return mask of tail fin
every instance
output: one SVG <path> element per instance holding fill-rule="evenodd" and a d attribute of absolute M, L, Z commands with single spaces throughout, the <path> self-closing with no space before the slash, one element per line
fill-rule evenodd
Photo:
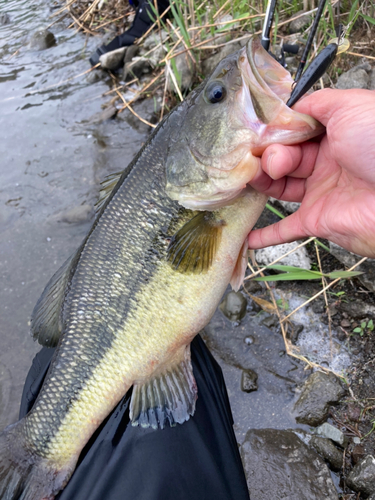
<path fill-rule="evenodd" d="M 57 468 L 53 462 L 44 457 L 39 456 L 36 451 L 27 445 L 23 436 L 22 429 L 24 423 L 24 419 L 8 427 L 0 434 L 0 500 L 53 500 L 59 491 L 64 488 L 72 473 L 74 466 L 67 469 Z"/>

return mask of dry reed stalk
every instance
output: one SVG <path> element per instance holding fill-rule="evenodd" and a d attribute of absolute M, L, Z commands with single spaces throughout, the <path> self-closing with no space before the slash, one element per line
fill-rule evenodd
<path fill-rule="evenodd" d="M 178 85 L 178 83 L 175 76 L 170 64 L 169 60 L 167 60 L 165 64 L 166 64 L 168 71 L 168 76 L 169 74 L 175 87 L 177 93 L 181 102 L 183 101 L 183 97 Z"/>
<path fill-rule="evenodd" d="M 126 108 L 128 108 L 131 113 L 135 116 L 142 122 L 151 127 L 155 129 L 156 125 L 151 123 L 144 119 L 139 115 L 134 110 L 130 105 L 128 101 L 126 101 L 123 95 L 118 91 L 117 90 L 117 95 L 118 95 L 125 105 L 120 111 L 121 111 Z"/>
<path fill-rule="evenodd" d="M 327 294 L 325 289 L 327 285 L 326 277 L 322 275 L 321 279 L 324 292 L 324 298 L 326 307 L 326 311 L 328 316 L 328 326 L 329 330 L 330 346 L 330 351 L 331 361 L 332 359 L 333 351 L 332 330 L 332 320 L 328 302 Z M 317 259 L 320 272 L 323 274 L 319 250 L 318 247 L 316 240 L 314 242 Z"/>
<path fill-rule="evenodd" d="M 302 247 L 315 240 L 316 239 L 315 237 L 311 237 L 300 244 L 296 247 L 292 249 L 276 259 L 270 264 L 255 272 L 249 276 L 248 276 L 244 279 L 247 280 L 253 278 L 264 271 L 270 266 L 275 264 L 284 258 L 292 253 L 293 253 L 298 249 Z"/>
<path fill-rule="evenodd" d="M 191 52 L 190 48 L 187 45 L 184 39 L 178 31 L 179 30 L 175 30 L 175 32 L 174 32 L 177 37 L 179 42 L 184 45 L 184 46 L 187 51 L 190 58 L 191 59 L 194 66 L 195 69 L 196 61 L 194 57 Z M 167 21 L 168 25 L 173 28 L 173 26 L 169 19 Z"/>
<path fill-rule="evenodd" d="M 215 14 L 213 17 L 213 19 L 216 19 L 225 8 L 227 5 L 227 4 L 231 2 L 231 0 L 227 0 L 222 6 Z"/>
<path fill-rule="evenodd" d="M 78 0 L 70 0 L 70 2 L 69 2 L 61 8 L 49 16 L 50 20 L 51 19 L 57 16 L 65 10 L 72 4 Z"/>
<path fill-rule="evenodd" d="M 98 30 L 109 24 L 113 23 L 128 16 L 129 16 L 130 13 L 127 13 L 123 15 L 114 19 L 108 21 L 96 27 L 95 29 Z"/>
<path fill-rule="evenodd" d="M 163 69 L 158 75 L 140 90 L 136 96 L 132 99 L 124 106 L 118 111 L 120 113 L 125 109 L 129 106 L 127 105 L 134 103 L 147 89 L 165 73 L 165 69 Z"/>
<path fill-rule="evenodd" d="M 368 59 L 375 60 L 375 57 L 362 54 L 351 52 L 347 51 L 346 54 L 352 55 L 358 57 L 363 57 Z"/>
<path fill-rule="evenodd" d="M 148 35 L 157 24 L 157 22 L 154 22 L 150 27 L 135 43 L 135 44 L 139 45 Z M 162 17 L 170 10 L 171 6 L 170 4 L 163 12 L 160 17 Z"/>
<path fill-rule="evenodd" d="M 188 31 L 204 29 L 205 28 L 211 27 L 215 27 L 220 25 L 231 24 L 235 22 L 244 21 L 242 20 L 247 20 L 259 17 L 264 17 L 264 14 L 254 14 L 256 15 L 247 16 L 242 18 L 234 19 L 227 21 L 222 21 L 211 24 L 207 24 L 205 25 L 188 28 Z"/>
<path fill-rule="evenodd" d="M 326 287 L 309 299 L 299 306 L 283 319 L 284 322 L 286 320 L 301 308 L 306 305 L 319 296 L 335 284 L 339 282 L 342 278 L 337 278 L 326 286 Z M 367 260 L 367 257 L 364 257 L 348 270 L 348 271 L 352 271 L 353 270 L 365 261 Z"/>
<path fill-rule="evenodd" d="M 96 7 L 100 1 L 101 0 L 94 0 L 90 6 L 80 15 L 79 20 L 81 20 L 84 22 L 86 22 L 89 16 Z"/>
<path fill-rule="evenodd" d="M 288 355 L 306 363 L 309 367 L 318 369 L 324 372 L 328 373 L 332 373 L 339 378 L 342 379 L 340 375 L 334 371 L 311 361 L 304 356 L 296 353 L 299 348 L 290 343 L 286 336 L 287 332 L 284 326 L 285 316 L 283 319 L 272 290 L 269 286 L 267 282 L 265 282 L 268 291 L 269 291 L 273 305 L 277 314 L 282 334 L 287 355 Z M 249 262 L 248 266 L 253 273 L 255 272 L 253 268 Z"/>

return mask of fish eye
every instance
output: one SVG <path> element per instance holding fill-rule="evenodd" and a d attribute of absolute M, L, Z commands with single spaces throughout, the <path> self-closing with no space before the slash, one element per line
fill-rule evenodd
<path fill-rule="evenodd" d="M 211 103 L 216 103 L 220 102 L 225 99 L 226 95 L 226 88 L 219 82 L 215 81 L 210 83 L 207 87 L 205 92 L 207 100 Z"/>

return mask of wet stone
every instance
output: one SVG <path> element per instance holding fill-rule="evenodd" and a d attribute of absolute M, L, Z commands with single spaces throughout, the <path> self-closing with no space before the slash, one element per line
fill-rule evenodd
<path fill-rule="evenodd" d="M 328 423 L 324 423 L 315 430 L 316 434 L 329 439 L 333 441 L 342 447 L 346 446 L 348 442 L 348 438 L 337 428 Z"/>
<path fill-rule="evenodd" d="M 126 62 L 124 66 L 123 75 L 123 80 L 131 80 L 135 78 L 141 78 L 145 74 L 151 73 L 152 68 L 148 59 L 143 57 L 134 57 L 130 62 Z"/>
<path fill-rule="evenodd" d="M 179 77 L 177 81 L 180 89 L 182 92 L 189 90 L 193 82 L 195 71 L 195 66 L 192 61 L 187 52 L 185 52 L 175 57 L 175 63 L 177 72 Z M 167 86 L 168 90 L 176 93 L 176 89 L 172 78 L 170 74 L 171 69 L 167 73 Z M 178 46 L 175 52 L 179 52 L 180 50 L 184 50 L 184 46 Z"/>
<path fill-rule="evenodd" d="M 368 259 L 354 270 L 364 273 L 357 277 L 364 286 L 369 290 L 375 292 L 375 259 Z M 359 261 L 363 257 L 348 251 L 338 245 L 334 243 L 330 242 L 329 245 L 331 253 L 341 262 L 347 267 L 351 267 Z M 375 81 L 374 83 L 374 89 L 375 87 Z"/>
<path fill-rule="evenodd" d="M 300 17 L 299 17 L 291 22 L 289 26 L 289 31 L 291 34 L 299 32 L 310 24 L 312 20 L 311 14 L 307 14 Z M 292 17 L 295 17 L 304 13 L 304 11 L 302 10 L 298 12 Z"/>
<path fill-rule="evenodd" d="M 248 430 L 244 443 L 241 448 L 241 453 L 251 499 L 258 500 L 282 499 L 295 500 L 314 500 L 318 499 L 337 500 L 338 497 L 327 466 L 322 458 L 306 445 L 291 431 L 271 429 Z"/>
<path fill-rule="evenodd" d="M 126 46 L 112 51 L 108 52 L 101 55 L 99 59 L 101 67 L 104 69 L 115 70 L 122 66 L 126 50 Z"/>
<path fill-rule="evenodd" d="M 262 264 L 267 265 L 279 258 L 288 252 L 296 248 L 299 244 L 299 242 L 292 242 L 269 247 L 256 251 L 256 258 L 257 262 Z M 311 267 L 311 262 L 305 247 L 301 247 L 279 261 L 278 264 L 293 266 L 309 270 Z"/>
<path fill-rule="evenodd" d="M 244 318 L 246 313 L 247 303 L 246 299 L 241 292 L 236 292 L 232 291 L 227 294 L 224 299 L 220 305 L 220 309 L 226 317 L 232 321 L 239 321 Z"/>
<path fill-rule="evenodd" d="M 350 317 L 358 319 L 362 319 L 368 316 L 375 316 L 375 307 L 372 305 L 360 300 L 356 300 L 348 302 L 340 302 L 340 310 L 346 312 Z M 354 327 L 354 323 L 352 326 Z"/>
<path fill-rule="evenodd" d="M 326 374 L 322 372 L 315 372 L 308 378 L 294 407 L 294 413 L 297 422 L 315 426 L 319 425 L 327 419 L 330 405 L 338 403 L 345 393 L 345 391 L 340 382 L 333 374 Z"/>
<path fill-rule="evenodd" d="M 249 393 L 257 390 L 258 388 L 257 382 L 258 376 L 255 371 L 251 370 L 252 369 L 242 370 L 241 385 L 241 391 Z"/>
<path fill-rule="evenodd" d="M 294 345 L 297 342 L 299 334 L 303 331 L 304 327 L 304 325 L 295 323 L 291 321 L 289 325 L 288 323 L 288 328 L 286 336 Z"/>
<path fill-rule="evenodd" d="M 259 291 L 262 291 L 262 287 L 260 283 L 256 281 L 252 280 L 247 280 L 246 282 L 245 280 L 243 285 L 245 290 L 250 293 L 253 294 Z"/>
<path fill-rule="evenodd" d="M 86 79 L 87 83 L 92 84 L 105 80 L 109 77 L 109 73 L 105 71 L 98 68 L 96 68 L 96 69 L 90 72 L 86 77 Z"/>
<path fill-rule="evenodd" d="M 278 318 L 274 315 L 269 315 L 261 321 L 261 325 L 262 324 L 268 328 L 271 328 L 277 326 L 279 323 Z"/>
<path fill-rule="evenodd" d="M 62 213 L 58 218 L 59 221 L 71 224 L 77 224 L 85 222 L 89 219 L 93 211 L 92 206 L 84 204 L 73 208 Z"/>
<path fill-rule="evenodd" d="M 348 71 L 342 74 L 338 79 L 336 85 L 337 89 L 351 89 L 353 88 L 368 89 L 370 84 L 370 78 L 371 66 L 367 61 L 355 66 Z"/>
<path fill-rule="evenodd" d="M 368 455 L 354 467 L 347 477 L 346 482 L 348 486 L 352 489 L 357 492 L 361 492 L 368 495 L 375 493 L 375 461 L 374 456 Z"/>
<path fill-rule="evenodd" d="M 343 452 L 334 445 L 330 439 L 325 438 L 317 436 L 313 436 L 309 443 L 322 457 L 328 461 L 334 470 L 340 470 L 342 466 L 343 462 Z"/>
<path fill-rule="evenodd" d="M 10 17 L 8 13 L 4 12 L 0 12 L 0 26 L 3 25 L 9 24 L 10 22 Z"/>
<path fill-rule="evenodd" d="M 38 51 L 47 49 L 57 44 L 54 35 L 50 31 L 46 30 L 39 30 L 32 35 L 30 39 L 28 47 L 30 50 L 34 50 Z"/>
<path fill-rule="evenodd" d="M 361 415 L 361 408 L 352 404 L 351 403 L 348 407 L 347 414 L 349 419 L 354 422 L 359 422 Z"/>
<path fill-rule="evenodd" d="M 359 444 L 357 444 L 353 449 L 351 454 L 354 464 L 356 464 L 365 457 L 365 451 L 363 445 Z"/>

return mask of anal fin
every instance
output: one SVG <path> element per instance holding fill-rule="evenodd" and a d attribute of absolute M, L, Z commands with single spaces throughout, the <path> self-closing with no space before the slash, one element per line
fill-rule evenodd
<path fill-rule="evenodd" d="M 192 370 L 190 355 L 190 345 L 184 346 L 174 359 L 174 363 L 167 366 L 150 379 L 142 383 L 134 383 L 133 390 L 130 406 L 130 416 L 133 426 L 139 425 L 145 428 L 150 427 L 163 429 L 168 422 L 171 427 L 186 421 L 194 414 L 197 395 L 197 388 L 194 376 Z"/>

